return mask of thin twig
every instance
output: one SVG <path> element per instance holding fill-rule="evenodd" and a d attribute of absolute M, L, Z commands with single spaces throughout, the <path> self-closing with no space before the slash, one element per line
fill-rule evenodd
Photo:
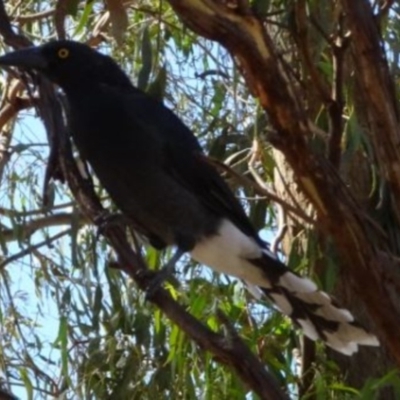
<path fill-rule="evenodd" d="M 25 217 L 38 215 L 42 215 L 46 213 L 46 209 L 40 208 L 39 209 L 22 211 L 0 207 L 0 215 L 2 215 L 8 217 Z M 74 202 L 66 202 L 68 203 L 57 204 L 52 207 L 52 211 L 74 206 L 77 204 Z"/>
<path fill-rule="evenodd" d="M 78 221 L 78 226 L 83 225 L 86 220 L 82 215 L 78 215 L 71 213 L 58 213 L 60 214 L 51 215 L 36 219 L 26 222 L 25 220 L 21 225 L 17 225 L 10 229 L 0 230 L 1 243 L 5 243 L 16 240 L 25 240 L 31 236 L 39 230 L 46 228 L 63 225 L 70 225 Z"/>
<path fill-rule="evenodd" d="M 278 247 L 282 241 L 288 229 L 288 227 L 284 219 L 284 211 L 283 207 L 279 204 L 277 204 L 278 212 L 278 228 L 277 232 L 274 237 L 271 241 L 270 248 L 271 252 L 275 254 L 278 252 Z"/>
<path fill-rule="evenodd" d="M 54 22 L 57 34 L 58 39 L 65 39 L 66 37 L 65 26 L 65 20 L 67 13 L 70 0 L 58 0 L 56 4 L 54 18 Z"/>
<path fill-rule="evenodd" d="M 332 101 L 328 108 L 328 111 L 330 119 L 330 137 L 328 151 L 328 158 L 334 167 L 339 168 L 342 150 L 341 147 L 341 143 L 343 132 L 343 121 L 342 117 L 344 106 L 343 89 L 344 59 L 345 53 L 348 47 L 349 37 L 344 35 L 343 21 L 344 17 L 343 13 L 339 14 L 338 31 L 332 47 L 333 57 L 333 76 Z"/>
<path fill-rule="evenodd" d="M 4 4 L 3 0 L 0 0 L 0 34 L 3 38 L 5 43 L 10 46 L 16 49 L 26 47 L 31 45 L 31 43 L 27 37 L 18 34 L 13 31 L 9 18 L 5 10 Z"/>
<path fill-rule="evenodd" d="M 213 165 L 218 169 L 229 174 L 236 180 L 244 186 L 251 187 L 261 196 L 265 196 L 272 201 L 280 204 L 285 210 L 302 219 L 312 225 L 316 222 L 306 214 L 299 208 L 297 208 L 289 204 L 272 192 L 265 186 L 260 186 L 255 182 L 248 178 L 244 176 L 239 174 L 228 166 L 218 160 L 208 157 L 204 156 L 205 160 L 209 163 Z"/>
<path fill-rule="evenodd" d="M 311 46 L 308 40 L 308 32 L 306 18 L 306 12 L 307 5 L 305 0 L 301 0 L 295 3 L 296 10 L 295 15 L 296 17 L 297 29 L 293 37 L 298 45 L 304 64 L 310 75 L 311 80 L 315 86 L 319 94 L 321 99 L 324 104 L 330 104 L 331 99 L 328 88 L 316 66 L 316 64 L 312 58 L 310 51 Z"/>
<path fill-rule="evenodd" d="M 54 9 L 51 9 L 40 12 L 31 14 L 15 16 L 12 20 L 20 24 L 30 23 L 49 17 L 53 15 L 55 11 Z"/>
<path fill-rule="evenodd" d="M 66 235 L 69 235 L 72 231 L 73 230 L 69 228 L 69 229 L 62 231 L 57 234 L 38 243 L 29 246 L 25 249 L 9 257 L 0 263 L 0 271 L 6 267 L 9 264 L 15 261 L 20 258 L 25 256 L 29 254 L 35 249 L 37 249 L 43 246 L 48 245 Z"/>

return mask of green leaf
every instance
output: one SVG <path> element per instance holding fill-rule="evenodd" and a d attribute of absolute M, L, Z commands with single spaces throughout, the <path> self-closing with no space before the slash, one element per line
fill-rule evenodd
<path fill-rule="evenodd" d="M 21 381 L 22 381 L 27 393 L 27 399 L 29 400 L 33 400 L 33 386 L 27 369 L 22 367 L 19 370 Z"/>
<path fill-rule="evenodd" d="M 148 27 L 146 27 L 143 32 L 142 39 L 141 53 L 142 63 L 142 67 L 139 73 L 137 85 L 140 89 L 145 90 L 147 87 L 152 69 L 152 52 L 151 41 L 149 33 Z"/>
<path fill-rule="evenodd" d="M 151 96 L 161 101 L 164 99 L 167 79 L 167 74 L 166 67 L 164 66 L 162 67 L 161 67 L 154 81 L 149 84 L 148 88 L 147 93 Z"/>
<path fill-rule="evenodd" d="M 102 290 L 100 286 L 97 286 L 95 292 L 93 308 L 93 314 L 92 321 L 93 327 L 97 330 L 98 330 L 99 324 L 99 317 L 102 310 L 102 300 L 103 294 Z"/>
<path fill-rule="evenodd" d="M 68 371 L 69 367 L 68 358 L 68 320 L 66 316 L 61 316 L 59 326 L 58 334 L 56 339 L 54 343 L 60 348 L 61 362 L 61 370 L 63 375 L 65 379 L 69 380 L 69 375 Z"/>
<path fill-rule="evenodd" d="M 82 33 L 83 29 L 87 26 L 89 17 L 90 17 L 93 8 L 94 2 L 95 1 L 88 1 L 85 6 L 80 20 L 74 31 L 74 32 L 72 36 L 76 36 Z"/>

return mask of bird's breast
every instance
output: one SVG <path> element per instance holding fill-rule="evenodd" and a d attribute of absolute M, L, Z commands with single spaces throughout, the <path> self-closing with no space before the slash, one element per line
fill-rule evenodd
<path fill-rule="evenodd" d="M 159 151 L 158 145 L 143 128 L 139 117 L 135 113 L 135 109 L 128 112 L 122 103 L 123 99 L 109 99 L 94 95 L 87 99 L 81 99 L 72 103 L 69 121 L 73 139 L 81 155 L 90 163 L 95 164 L 99 162 L 104 163 L 116 162 L 120 164 L 127 164 L 130 169 L 140 167 L 145 168 L 158 158 Z"/>

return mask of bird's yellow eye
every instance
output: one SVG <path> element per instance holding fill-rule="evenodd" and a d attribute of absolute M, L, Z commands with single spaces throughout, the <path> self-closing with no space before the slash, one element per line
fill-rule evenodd
<path fill-rule="evenodd" d="M 60 50 L 59 48 L 57 55 L 58 53 L 58 57 L 62 59 L 66 59 L 69 55 L 69 50 L 65 48 L 61 48 Z"/>

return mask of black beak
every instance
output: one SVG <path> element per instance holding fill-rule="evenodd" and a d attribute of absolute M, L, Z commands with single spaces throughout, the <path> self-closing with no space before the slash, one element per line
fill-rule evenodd
<path fill-rule="evenodd" d="M 46 59 L 40 51 L 41 49 L 36 47 L 33 47 L 20 50 L 0 56 L 0 65 L 18 67 L 28 69 L 45 70 L 48 64 Z"/>

